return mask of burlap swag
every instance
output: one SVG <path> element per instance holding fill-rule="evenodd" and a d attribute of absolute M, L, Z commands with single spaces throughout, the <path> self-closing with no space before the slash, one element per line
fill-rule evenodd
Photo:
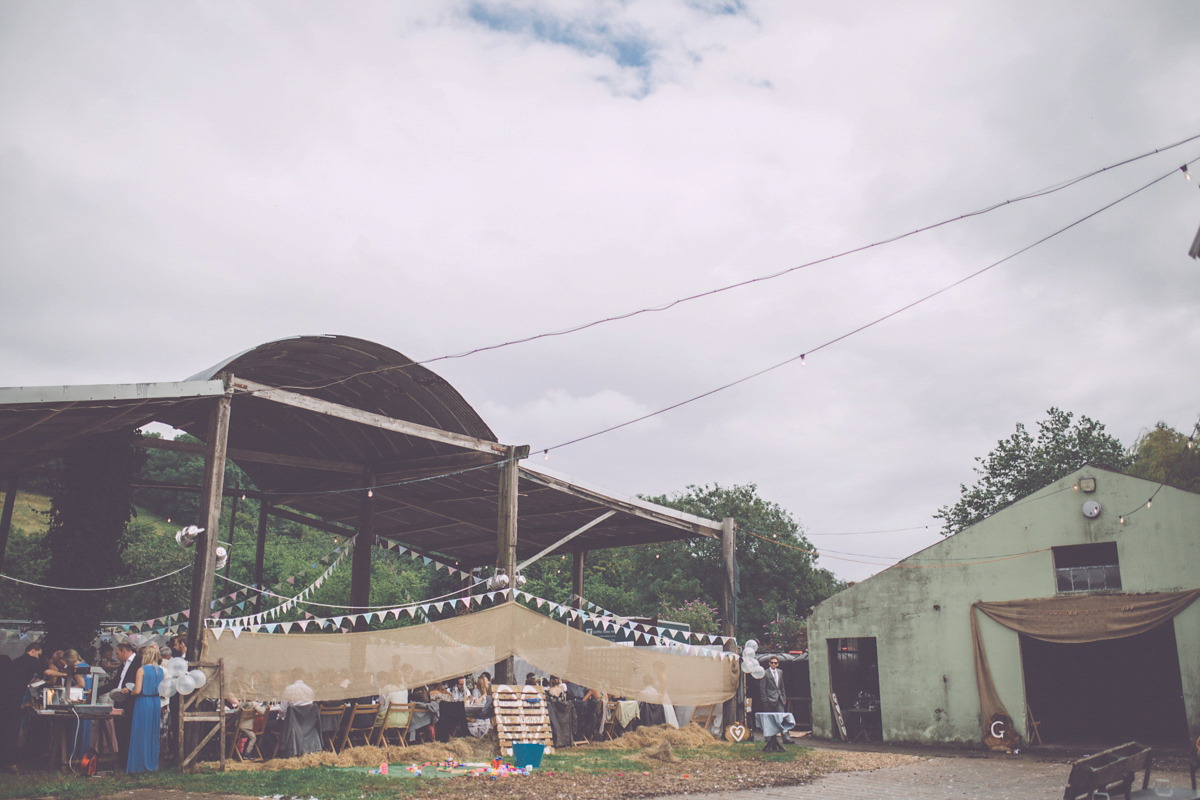
<path fill-rule="evenodd" d="M 284 687 L 302 679 L 313 691 L 316 700 L 331 700 L 380 694 L 386 685 L 410 688 L 492 668 L 512 654 L 545 671 L 586 686 L 633 699 L 687 706 L 703 706 L 726 700 L 737 690 L 738 660 L 696 656 L 624 646 L 578 631 L 511 601 L 492 608 L 421 625 L 374 632 L 327 634 L 224 633 L 218 640 L 208 631 L 206 658 L 224 660 L 226 692 L 241 699 L 263 701 L 281 698 Z"/>
<path fill-rule="evenodd" d="M 1010 745 L 1014 736 L 1011 718 L 996 692 L 980 633 L 977 610 L 1005 627 L 1040 640 L 1055 643 L 1082 643 L 1133 636 L 1147 631 L 1173 618 L 1200 596 L 1200 589 L 1180 592 L 1127 595 L 1090 595 L 995 602 L 976 602 L 971 607 L 971 627 L 973 640 L 975 669 L 984 729 L 984 741 L 990 746 Z M 1009 736 L 996 736 L 1002 729 Z M 994 726 L 998 720 L 1004 725 Z"/>

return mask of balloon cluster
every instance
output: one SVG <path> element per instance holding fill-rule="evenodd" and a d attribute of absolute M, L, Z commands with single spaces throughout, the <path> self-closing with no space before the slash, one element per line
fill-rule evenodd
<path fill-rule="evenodd" d="M 758 644 L 756 640 L 750 639 L 745 643 L 741 658 L 741 668 L 743 672 L 748 674 L 755 679 L 761 679 L 765 674 L 765 670 L 758 661 L 757 656 L 757 652 Z"/>
<path fill-rule="evenodd" d="M 175 694 L 187 695 L 204 686 L 207 681 L 207 675 L 200 669 L 188 670 L 187 658 L 175 657 L 164 663 L 163 668 L 166 674 L 160 682 L 158 690 L 161 697 L 169 698 Z"/>

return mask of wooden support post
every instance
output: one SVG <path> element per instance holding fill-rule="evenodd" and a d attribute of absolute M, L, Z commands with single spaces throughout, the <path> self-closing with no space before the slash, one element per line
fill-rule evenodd
<path fill-rule="evenodd" d="M 363 613 L 370 602 L 372 555 L 375 545 L 375 537 L 373 532 L 374 488 L 375 479 L 373 475 L 367 474 L 364 484 L 366 489 L 361 493 L 357 532 L 354 538 L 354 549 L 352 559 L 352 567 L 350 597 L 351 612 Z M 354 631 L 365 631 L 369 629 L 369 623 L 363 618 L 354 623 Z"/>
<path fill-rule="evenodd" d="M 496 573 L 508 575 L 510 589 L 515 589 L 514 583 L 516 572 L 516 553 L 518 530 L 518 490 L 519 462 L 517 448 L 508 447 L 505 454 L 506 458 L 500 465 L 498 502 L 497 545 Z M 511 656 L 496 665 L 496 683 L 507 684 L 515 682 L 514 667 L 514 660 Z"/>
<path fill-rule="evenodd" d="M 14 474 L 9 477 L 3 505 L 3 510 L 0 514 L 0 573 L 4 567 L 6 547 L 10 531 L 18 483 L 18 476 Z"/>
<path fill-rule="evenodd" d="M 726 652 L 737 652 L 737 646 L 733 639 L 736 630 L 737 612 L 736 522 L 731 518 L 726 518 L 722 521 L 721 538 L 724 579 L 722 583 L 721 610 L 721 634 L 728 638 L 724 646 Z M 734 698 L 725 702 L 723 706 L 723 725 L 726 726 L 745 719 L 743 685 L 740 669 L 738 688 Z"/>
<path fill-rule="evenodd" d="M 263 569 L 268 516 L 270 503 L 263 497 L 260 501 L 260 511 L 258 521 L 256 551 L 253 582 L 255 586 L 259 591 L 256 595 L 255 602 L 255 613 L 261 613 L 262 609 L 263 594 L 260 592 L 263 588 Z"/>
<path fill-rule="evenodd" d="M 573 554 L 572 577 L 572 608 L 583 609 L 583 594 L 584 570 L 586 555 L 586 551 L 577 551 Z M 583 630 L 583 618 L 581 617 L 571 622 L 573 628 Z"/>
<path fill-rule="evenodd" d="M 234 545 L 236 520 L 240 496 L 235 494 L 232 499 L 231 506 L 231 515 L 229 529 L 229 546 L 224 576 L 228 579 L 233 557 L 233 547 Z"/>
<path fill-rule="evenodd" d="M 206 443 L 205 466 L 201 499 L 201 522 L 204 529 L 197 542 L 188 623 L 188 655 L 198 661 L 203 660 L 204 629 L 205 621 L 211 614 L 211 605 L 215 572 L 215 551 L 218 539 L 231 405 L 231 391 L 218 399 L 210 414 Z"/>

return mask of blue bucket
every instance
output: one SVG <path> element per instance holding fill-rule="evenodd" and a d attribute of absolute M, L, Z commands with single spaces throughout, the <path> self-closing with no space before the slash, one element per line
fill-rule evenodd
<path fill-rule="evenodd" d="M 520 743 L 518 742 L 513 744 L 513 759 L 516 767 L 521 768 L 528 766 L 535 768 L 540 768 L 544 752 L 545 746 L 540 743 Z"/>

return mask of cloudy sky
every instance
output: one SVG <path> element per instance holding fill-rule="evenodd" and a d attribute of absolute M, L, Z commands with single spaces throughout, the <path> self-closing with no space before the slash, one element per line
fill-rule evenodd
<path fill-rule="evenodd" d="M 0 385 L 180 380 L 247 347 L 291 334 L 340 333 L 377 341 L 422 360 L 605 318 L 793 267 L 1012 199 L 1199 134 L 1200 2 L 760 2 L 756 0 L 629 0 L 625 2 L 68 2 L 0 0 Z M 896 317 L 818 351 L 823 344 L 984 268 L 1200 156 L 1200 139 L 1050 194 L 831 262 L 622 322 L 432 365 L 475 406 L 503 441 L 543 449 L 690 398 L 802 353 L 809 357 L 653 419 L 552 452 L 534 462 L 625 493 L 667 493 L 691 484 L 751 482 L 798 517 L 837 575 L 856 580 L 938 539 L 933 512 L 956 499 L 975 462 L 1021 421 L 1032 427 L 1052 405 L 1099 419 L 1126 444 L 1158 420 L 1189 430 L 1200 412 L 1200 264 L 1185 255 L 1200 222 L 1200 190 L 1178 173 L 1073 229 Z"/>

